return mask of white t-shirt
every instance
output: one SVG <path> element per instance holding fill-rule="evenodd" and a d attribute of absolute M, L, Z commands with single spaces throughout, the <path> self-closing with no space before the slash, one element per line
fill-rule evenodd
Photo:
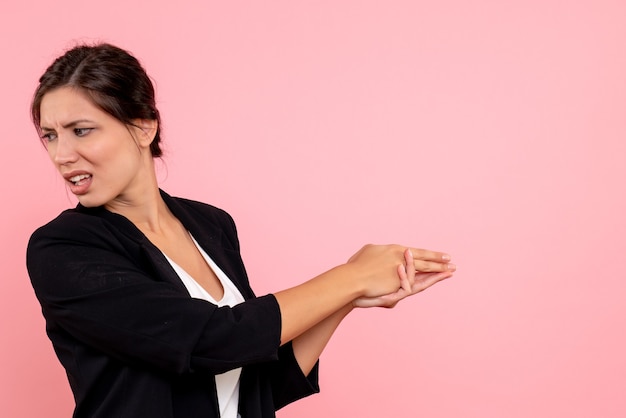
<path fill-rule="evenodd" d="M 197 248 L 220 281 L 224 290 L 224 294 L 221 300 L 217 301 L 184 270 L 168 257 L 164 254 L 167 259 L 182 281 L 193 298 L 202 299 L 206 300 L 218 306 L 234 306 L 244 301 L 243 297 L 236 287 L 226 275 L 199 245 L 194 238 L 190 235 Z M 239 384 L 241 368 L 237 368 L 215 376 L 220 414 L 221 418 L 238 418 Z"/>

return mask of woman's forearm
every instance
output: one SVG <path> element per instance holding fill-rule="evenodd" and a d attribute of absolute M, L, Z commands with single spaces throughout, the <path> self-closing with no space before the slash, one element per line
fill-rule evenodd
<path fill-rule="evenodd" d="M 294 339 L 292 343 L 294 354 L 302 371 L 306 376 L 310 372 L 316 363 L 331 337 L 343 319 L 350 313 L 353 308 L 352 304 L 350 303 L 323 320 Z"/>
<path fill-rule="evenodd" d="M 360 287 L 358 279 L 348 265 L 340 265 L 298 286 L 275 293 L 276 298 L 280 307 L 282 320 L 281 333 L 281 345 L 294 339 L 333 315 L 347 305 L 351 305 L 352 301 L 362 296 L 365 290 Z"/>

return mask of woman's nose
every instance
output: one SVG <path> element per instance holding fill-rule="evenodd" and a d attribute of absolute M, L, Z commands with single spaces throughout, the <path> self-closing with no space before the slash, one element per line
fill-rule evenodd
<path fill-rule="evenodd" d="M 59 137 L 53 144 L 49 144 L 49 151 L 54 163 L 58 165 L 64 165 L 78 161 L 78 154 L 71 140 L 65 138 Z"/>

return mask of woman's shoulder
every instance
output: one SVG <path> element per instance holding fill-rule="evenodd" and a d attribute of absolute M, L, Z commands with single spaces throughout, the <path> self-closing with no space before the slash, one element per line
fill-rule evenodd
<path fill-rule="evenodd" d="M 181 197 L 173 197 L 168 195 L 162 191 L 161 193 L 170 210 L 178 217 L 192 217 L 197 220 L 202 219 L 205 221 L 214 222 L 222 225 L 225 223 L 232 224 L 233 220 L 230 214 L 223 209 L 213 205 L 199 201 Z"/>
<path fill-rule="evenodd" d="M 75 208 L 67 209 L 63 211 L 56 217 L 40 227 L 32 234 L 33 236 L 51 233 L 58 234 L 62 236 L 74 233 L 74 232 L 95 227 L 102 223 L 101 219 L 88 211 L 81 210 L 80 205 Z"/>
<path fill-rule="evenodd" d="M 103 208 L 86 208 L 79 205 L 74 208 L 65 210 L 52 220 L 38 228 L 32 233 L 28 243 L 28 249 L 37 248 L 44 248 L 50 245 L 63 244 L 85 246 L 94 246 L 98 247 L 107 246 L 119 241 L 120 231 L 127 235 L 139 235 L 138 231 L 133 231 L 132 223 L 122 216 L 110 213 Z M 122 228 L 114 227 L 112 221 L 122 225 Z M 113 219 L 107 218 L 107 211 Z"/>
<path fill-rule="evenodd" d="M 199 211 L 203 213 L 216 215 L 219 216 L 229 216 L 226 211 L 218 207 L 211 204 L 199 201 L 181 197 L 171 197 L 172 200 L 178 203 L 178 204 L 191 210 Z"/>
<path fill-rule="evenodd" d="M 213 205 L 189 199 L 177 197 L 171 197 L 162 191 L 163 198 L 170 209 L 174 214 L 196 238 L 201 238 L 204 236 L 213 236 L 211 237 L 223 236 L 229 244 L 228 246 L 236 250 L 240 249 L 239 248 L 237 229 L 233 218 L 224 210 Z"/>

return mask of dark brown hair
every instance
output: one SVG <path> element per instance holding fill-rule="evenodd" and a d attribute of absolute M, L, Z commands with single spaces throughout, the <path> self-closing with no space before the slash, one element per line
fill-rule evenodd
<path fill-rule="evenodd" d="M 158 124 L 156 135 L 150 146 L 152 157 L 159 157 L 163 154 L 160 145 L 160 116 L 155 104 L 155 96 L 153 84 L 138 60 L 126 51 L 109 44 L 99 44 L 97 45 L 79 45 L 69 50 L 54 61 L 41 77 L 31 105 L 31 115 L 36 128 L 40 131 L 40 109 L 42 98 L 50 91 L 66 86 L 76 88 L 86 93 L 95 105 L 126 125 L 133 125 L 133 120 L 141 119 L 148 120 L 156 120 Z"/>

